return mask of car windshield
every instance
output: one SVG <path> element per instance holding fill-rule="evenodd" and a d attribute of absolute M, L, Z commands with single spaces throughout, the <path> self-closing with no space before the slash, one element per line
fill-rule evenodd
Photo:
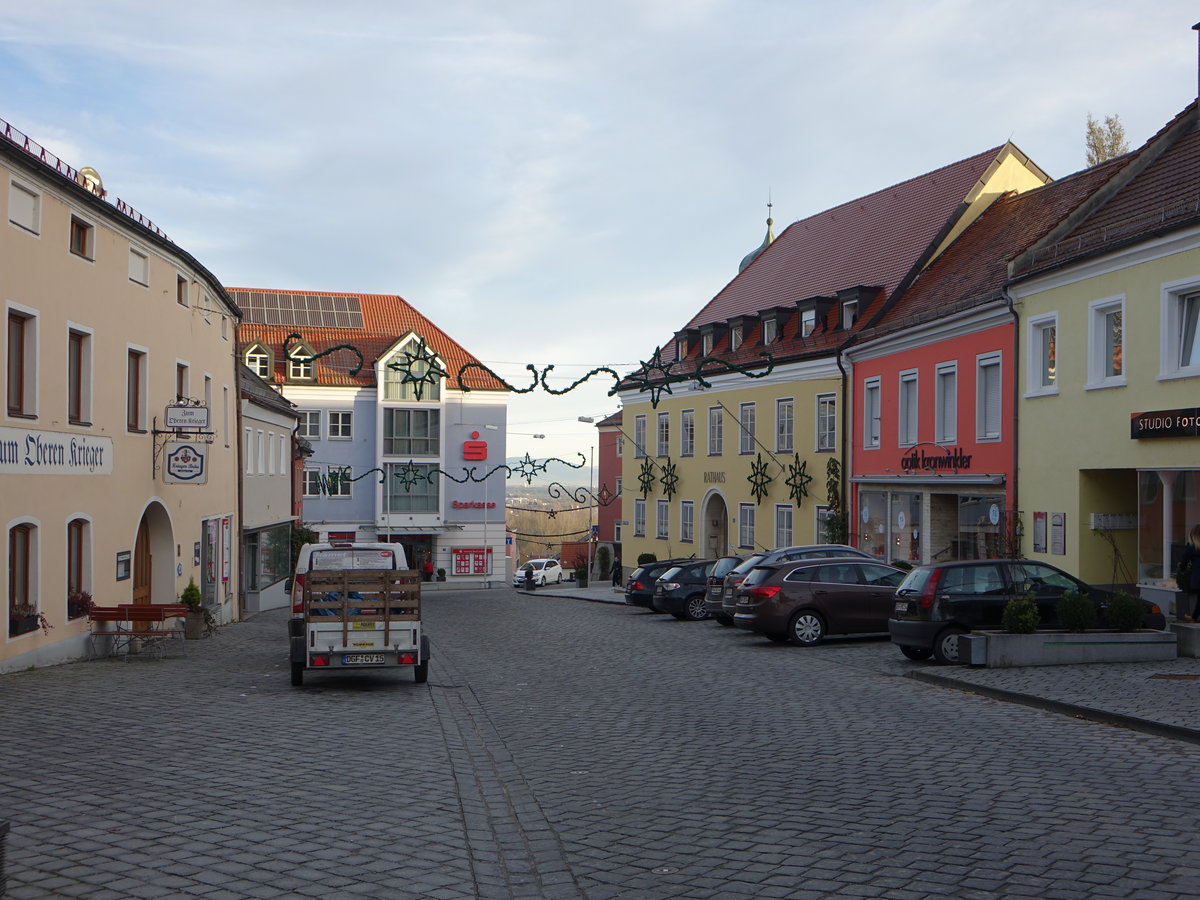
<path fill-rule="evenodd" d="M 897 590 L 901 592 L 908 591 L 918 593 L 923 589 L 932 569 L 925 567 L 919 567 L 909 572 L 898 586 Z"/>
<path fill-rule="evenodd" d="M 752 569 L 764 558 L 765 554 L 754 554 L 736 566 L 730 571 L 729 575 L 736 576 L 743 576 Z"/>
<path fill-rule="evenodd" d="M 679 574 L 683 571 L 682 567 L 675 566 L 667 569 L 658 577 L 662 580 L 667 581 L 677 580 Z"/>

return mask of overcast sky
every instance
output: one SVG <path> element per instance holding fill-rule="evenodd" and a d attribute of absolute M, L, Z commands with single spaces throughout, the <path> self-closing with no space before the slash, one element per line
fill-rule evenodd
<path fill-rule="evenodd" d="M 526 364 L 554 365 L 559 389 L 597 365 L 627 371 L 646 359 L 733 277 L 740 258 L 762 241 L 769 195 L 778 233 L 792 221 L 1012 140 L 1053 178 L 1083 169 L 1085 116 L 1119 115 L 1135 148 L 1196 96 L 1198 5 L 1182 0 L 936 0 L 877 2 L 774 0 L 621 0 L 617 2 L 208 0 L 196 4 L 155 0 L 14 0 L 0 6 L 0 116 L 72 165 L 96 167 L 110 193 L 143 212 L 229 286 L 393 293 L 403 296 L 494 369 L 524 386 Z M 509 454 L 572 456 L 594 444 L 593 429 L 575 420 L 616 410 L 606 383 L 560 396 L 517 397 L 511 401 Z"/>

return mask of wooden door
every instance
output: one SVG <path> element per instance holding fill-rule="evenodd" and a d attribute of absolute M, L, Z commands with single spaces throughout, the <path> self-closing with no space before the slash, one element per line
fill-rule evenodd
<path fill-rule="evenodd" d="M 150 549 L 150 532 L 148 522 L 143 518 L 138 529 L 133 559 L 133 589 L 132 602 L 136 604 L 152 603 L 151 590 L 152 559 Z"/>

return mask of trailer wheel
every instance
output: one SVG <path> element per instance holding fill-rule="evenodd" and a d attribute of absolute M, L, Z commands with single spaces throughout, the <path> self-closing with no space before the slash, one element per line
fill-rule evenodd
<path fill-rule="evenodd" d="M 414 667 L 414 679 L 416 684 L 423 684 L 427 682 L 428 677 L 429 663 L 428 659 L 427 659 Z"/>
<path fill-rule="evenodd" d="M 303 683 L 304 663 L 293 662 L 291 665 L 291 685 L 296 686 L 301 686 Z"/>

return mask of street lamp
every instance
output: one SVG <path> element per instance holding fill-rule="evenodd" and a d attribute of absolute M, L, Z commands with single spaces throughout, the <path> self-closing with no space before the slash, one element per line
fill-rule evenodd
<path fill-rule="evenodd" d="M 587 538 L 588 552 L 588 573 L 590 578 L 592 572 L 592 550 L 594 541 L 593 520 L 595 506 L 594 477 L 594 453 L 595 447 L 594 442 L 589 449 L 589 483 L 588 488 L 589 496 L 589 526 Z M 594 424 L 594 417 L 588 416 L 579 416 L 578 421 L 583 423 Z"/>

